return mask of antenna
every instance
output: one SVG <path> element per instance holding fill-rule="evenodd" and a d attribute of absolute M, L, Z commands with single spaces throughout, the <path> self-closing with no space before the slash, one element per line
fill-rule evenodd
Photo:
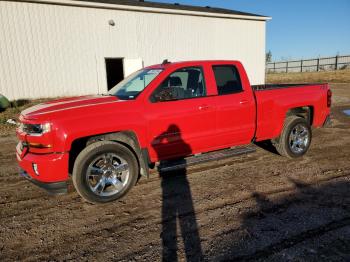
<path fill-rule="evenodd" d="M 169 64 L 170 62 L 169 63 L 168 59 L 164 59 L 162 63 L 162 65 Z"/>

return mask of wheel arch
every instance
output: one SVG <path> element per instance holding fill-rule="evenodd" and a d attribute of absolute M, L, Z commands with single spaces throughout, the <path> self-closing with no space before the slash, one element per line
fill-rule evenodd
<path fill-rule="evenodd" d="M 312 126 L 314 118 L 314 110 L 313 106 L 299 106 L 301 107 L 296 107 L 288 109 L 287 113 L 286 111 L 285 119 L 290 116 L 294 116 L 292 115 L 298 116 L 304 118 L 308 122 L 310 126 Z"/>
<path fill-rule="evenodd" d="M 113 141 L 121 144 L 128 148 L 135 156 L 138 162 L 139 168 L 139 175 L 149 177 L 149 163 L 150 165 L 148 151 L 146 148 L 144 149 L 141 148 L 136 134 L 132 131 L 128 130 L 129 131 L 123 131 L 111 133 L 97 135 L 79 138 L 76 139 L 72 142 L 69 157 L 69 173 L 72 173 L 75 161 L 80 152 L 87 146 L 95 142 L 100 141 Z"/>
<path fill-rule="evenodd" d="M 313 125 L 314 119 L 314 107 L 312 106 L 296 106 L 298 107 L 293 107 L 285 109 L 280 113 L 275 114 L 275 119 L 273 122 L 272 120 L 273 126 L 271 129 L 271 134 L 268 138 L 267 136 L 266 139 L 274 139 L 279 137 L 280 136 L 283 129 L 284 124 L 287 118 L 291 116 L 296 116 L 304 118 L 308 123 L 311 127 Z M 259 139 L 260 142 L 263 139 Z"/>

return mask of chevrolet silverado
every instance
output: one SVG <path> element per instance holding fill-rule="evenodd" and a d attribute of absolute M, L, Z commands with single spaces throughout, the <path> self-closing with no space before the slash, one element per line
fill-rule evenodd
<path fill-rule="evenodd" d="M 16 149 L 18 162 L 23 176 L 39 186 L 55 194 L 67 192 L 67 181 L 71 176 L 77 192 L 86 200 L 93 203 L 101 203 L 115 200 L 125 195 L 137 182 L 140 177 L 149 175 L 149 168 L 163 167 L 175 160 L 182 159 L 180 167 L 186 166 L 186 159 L 225 150 L 242 150 L 242 146 L 261 141 L 271 141 L 280 155 L 291 158 L 302 157 L 309 148 L 312 136 L 311 128 L 323 127 L 329 120 L 332 92 L 327 84 L 263 85 L 251 86 L 243 66 L 239 61 L 195 61 L 171 63 L 166 61 L 161 64 L 144 68 L 127 77 L 105 94 L 61 99 L 37 105 L 23 111 L 20 116 L 20 126 L 16 129 L 19 142 Z"/>

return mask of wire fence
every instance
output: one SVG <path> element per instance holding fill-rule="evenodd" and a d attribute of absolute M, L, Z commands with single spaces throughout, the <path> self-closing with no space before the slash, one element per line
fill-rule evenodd
<path fill-rule="evenodd" d="M 300 60 L 287 61 L 271 62 L 266 63 L 266 69 L 267 73 L 282 73 L 303 72 L 307 72 L 326 71 L 337 70 L 350 69 L 350 55 L 341 55 L 343 56 L 328 57 Z"/>

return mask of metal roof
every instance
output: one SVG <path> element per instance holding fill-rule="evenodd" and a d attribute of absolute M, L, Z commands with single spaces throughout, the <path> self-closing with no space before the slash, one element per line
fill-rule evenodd
<path fill-rule="evenodd" d="M 232 15 L 247 16 L 263 18 L 267 16 L 265 16 L 233 10 L 208 6 L 204 7 L 198 6 L 184 5 L 176 3 L 173 4 L 169 3 L 160 3 L 148 1 L 136 0 L 75 0 L 73 1 L 81 2 L 100 3 L 107 4 L 122 5 L 140 7 L 144 7 L 164 9 L 171 9 L 176 10 L 191 11 L 207 13 Z"/>

